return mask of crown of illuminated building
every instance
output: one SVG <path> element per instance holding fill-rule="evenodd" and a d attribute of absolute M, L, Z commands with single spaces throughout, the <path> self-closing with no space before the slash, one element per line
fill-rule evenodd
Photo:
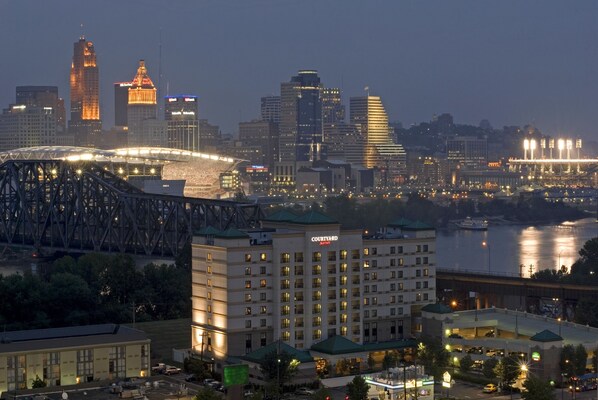
<path fill-rule="evenodd" d="M 131 86 L 128 91 L 128 104 L 157 104 L 157 97 L 156 93 L 157 91 L 152 81 L 148 75 L 144 60 L 140 60 L 136 76 L 134 78 Z"/>

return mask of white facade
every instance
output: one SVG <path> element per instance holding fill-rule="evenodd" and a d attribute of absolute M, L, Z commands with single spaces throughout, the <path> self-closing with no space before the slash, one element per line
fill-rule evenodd
<path fill-rule="evenodd" d="M 340 230 L 339 223 L 302 221 L 293 222 L 263 221 L 263 229 L 233 233 L 227 232 L 195 237 L 193 245 L 192 298 L 192 344 L 195 351 L 222 359 L 232 355 L 244 355 L 279 339 L 298 349 L 309 349 L 312 345 L 335 335 L 341 335 L 356 343 L 381 342 L 411 337 L 411 311 L 435 300 L 435 234 L 433 229 L 422 231 L 387 232 L 365 239 L 360 230 Z"/>

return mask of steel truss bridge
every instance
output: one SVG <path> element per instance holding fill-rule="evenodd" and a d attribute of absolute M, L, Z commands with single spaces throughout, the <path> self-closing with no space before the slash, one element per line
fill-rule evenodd
<path fill-rule="evenodd" d="M 231 227 L 241 228 L 255 226 L 262 216 L 259 206 L 254 204 L 244 204 L 227 201 L 147 194 L 92 161 L 40 160 L 6 160 L 0 167 L 0 242 L 12 245 L 22 245 L 59 250 L 117 252 L 144 255 L 175 256 L 192 237 L 194 231 L 210 225 L 222 231 Z"/>

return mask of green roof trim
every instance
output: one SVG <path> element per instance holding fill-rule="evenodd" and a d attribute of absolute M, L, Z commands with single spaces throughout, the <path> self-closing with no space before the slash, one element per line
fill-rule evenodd
<path fill-rule="evenodd" d="M 437 304 L 429 304 L 421 308 L 421 311 L 433 313 L 438 314 L 446 314 L 454 312 L 451 308 L 445 305 L 440 303 L 435 303 Z"/>
<path fill-rule="evenodd" d="M 401 217 L 401 218 L 390 223 L 387 225 L 390 227 L 400 228 L 411 224 L 414 222 L 410 220 L 403 217 Z"/>
<path fill-rule="evenodd" d="M 297 218 L 297 215 L 287 210 L 282 209 L 276 212 L 264 218 L 264 221 L 279 222 L 290 222 L 296 218 Z"/>
<path fill-rule="evenodd" d="M 291 355 L 294 358 L 303 363 L 310 362 L 314 361 L 310 354 L 306 351 L 301 351 L 294 348 L 290 346 L 279 340 L 257 350 L 240 357 L 238 358 L 248 361 L 256 363 L 260 363 L 264 361 L 267 355 L 273 352 L 284 352 Z"/>
<path fill-rule="evenodd" d="M 321 213 L 313 210 L 296 218 L 289 222 L 300 224 L 314 225 L 321 224 L 337 224 L 338 222 L 330 217 Z"/>
<path fill-rule="evenodd" d="M 220 232 L 216 235 L 216 237 L 221 238 L 232 239 L 239 238 L 249 238 L 250 236 L 246 233 L 238 230 L 234 228 L 228 228 L 227 230 Z"/>
<path fill-rule="evenodd" d="M 417 340 L 413 339 L 405 339 L 403 340 L 397 340 L 384 342 L 368 343 L 364 344 L 363 347 L 364 350 L 369 352 L 374 351 L 391 350 L 396 349 L 413 348 L 417 348 Z"/>
<path fill-rule="evenodd" d="M 331 355 L 361 352 L 363 351 L 363 346 L 359 345 L 344 337 L 339 335 L 335 335 L 323 341 L 318 343 L 311 346 L 311 350 Z"/>
<path fill-rule="evenodd" d="M 432 226 L 423 222 L 419 221 L 415 221 L 415 222 L 403 227 L 403 230 L 433 230 L 436 229 Z"/>
<path fill-rule="evenodd" d="M 530 340 L 540 342 L 545 342 L 562 341 L 563 339 L 562 337 L 551 331 L 546 329 L 536 334 L 530 338 Z"/>
<path fill-rule="evenodd" d="M 195 232 L 195 235 L 202 236 L 208 236 L 217 235 L 221 233 L 222 232 L 218 230 L 212 226 L 206 226 L 208 227 L 204 227 Z"/>

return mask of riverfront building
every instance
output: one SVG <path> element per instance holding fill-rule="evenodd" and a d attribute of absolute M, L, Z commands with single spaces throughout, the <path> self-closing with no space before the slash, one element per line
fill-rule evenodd
<path fill-rule="evenodd" d="M 262 221 L 262 228 L 242 231 L 231 229 L 222 232 L 211 228 L 203 229 L 194 239 L 192 250 L 192 347 L 197 353 L 208 354 L 220 363 L 232 356 L 245 356 L 278 340 L 300 351 L 308 351 L 321 357 L 334 356 L 334 349 L 327 348 L 338 338 L 359 353 L 355 360 L 364 362 L 369 344 L 376 345 L 376 350 L 384 349 L 384 343 L 395 343 L 421 331 L 421 324 L 415 316 L 423 305 L 435 301 L 435 229 L 424 224 L 400 220 L 372 235 L 366 235 L 360 230 L 343 230 L 339 223 L 324 215 L 312 211 L 299 217 L 283 210 Z"/>

